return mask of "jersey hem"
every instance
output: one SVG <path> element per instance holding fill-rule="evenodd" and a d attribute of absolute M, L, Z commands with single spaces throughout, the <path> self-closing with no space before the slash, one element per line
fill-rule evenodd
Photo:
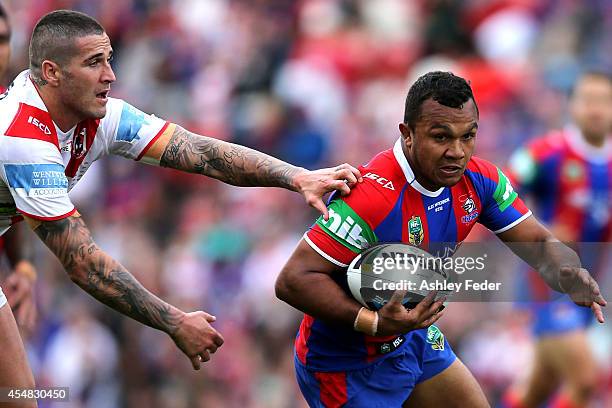
<path fill-rule="evenodd" d="M 308 237 L 306 233 L 303 236 L 304 239 L 311 247 L 313 249 L 320 255 L 327 260 L 336 265 L 342 267 L 348 267 L 349 265 L 341 262 L 335 259 L 326 253 L 322 250 Z"/>
<path fill-rule="evenodd" d="M 387 359 L 396 356 L 402 352 L 407 343 L 406 341 L 401 346 L 392 352 L 381 356 L 371 361 L 365 361 L 365 362 L 352 365 L 342 365 L 342 364 L 331 367 L 325 367 L 314 365 L 311 363 L 303 363 L 299 358 L 295 349 L 293 351 L 295 364 L 299 364 L 306 369 L 313 372 L 349 372 L 362 370 L 382 362 Z"/>
<path fill-rule="evenodd" d="M 16 209 L 20 212 L 26 216 L 33 219 L 41 221 L 54 221 L 66 218 L 72 215 L 77 211 L 76 207 L 75 206 L 72 210 L 64 214 L 59 216 L 49 217 L 39 216 L 31 214 L 28 213 L 18 208 Z"/>

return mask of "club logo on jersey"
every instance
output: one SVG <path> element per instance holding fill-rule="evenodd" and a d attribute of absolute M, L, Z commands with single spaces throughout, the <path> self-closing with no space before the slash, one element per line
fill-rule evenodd
<path fill-rule="evenodd" d="M 430 344 L 433 350 L 443 351 L 445 348 L 444 340 L 444 336 L 440 329 L 434 325 L 432 325 L 428 328 L 426 342 Z"/>
<path fill-rule="evenodd" d="M 462 206 L 463 210 L 468 214 L 461 217 L 461 222 L 465 224 L 469 224 L 470 223 L 478 217 L 479 213 L 476 209 L 476 205 L 474 201 L 471 197 L 468 197 Z"/>
<path fill-rule="evenodd" d="M 357 253 L 368 247 L 370 243 L 373 243 L 377 241 L 376 237 L 367 223 L 347 204 L 342 200 L 333 200 L 328 209 L 329 215 L 329 219 L 326 221 L 320 216 L 316 223 L 333 238 L 340 243 L 352 251 Z"/>
<path fill-rule="evenodd" d="M 362 177 L 367 178 L 376 181 L 376 183 L 380 184 L 384 188 L 391 190 L 395 190 L 393 183 L 389 180 L 376 174 L 369 172 Z"/>
<path fill-rule="evenodd" d="M 575 160 L 568 160 L 563 167 L 562 174 L 564 178 L 571 182 L 578 182 L 584 177 L 585 173 L 583 166 L 579 162 Z"/>
<path fill-rule="evenodd" d="M 420 216 L 412 216 L 408 223 L 408 234 L 410 243 L 416 246 L 420 245 L 423 241 L 424 237 L 424 232 Z"/>
<path fill-rule="evenodd" d="M 86 139 L 87 134 L 87 130 L 84 126 L 77 134 L 75 133 L 73 143 L 72 154 L 76 160 L 84 157 L 85 153 Z"/>

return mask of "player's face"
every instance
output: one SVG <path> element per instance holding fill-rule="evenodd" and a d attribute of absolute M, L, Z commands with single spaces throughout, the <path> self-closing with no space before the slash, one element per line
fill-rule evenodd
<path fill-rule="evenodd" d="M 460 180 L 473 153 L 478 125 L 478 115 L 475 102 L 471 99 L 459 109 L 448 107 L 440 104 L 432 99 L 428 99 L 421 105 L 421 115 L 415 126 L 414 130 L 402 123 L 400 127 L 404 142 L 404 151 L 420 184 L 429 190 L 436 190 L 441 187 L 449 187 L 455 184 Z"/>
<path fill-rule="evenodd" d="M 62 69 L 62 79 L 59 87 L 60 97 L 63 105 L 74 116 L 80 120 L 89 119 L 102 119 L 106 113 L 106 106 L 111 84 L 116 79 L 110 64 L 113 53 L 110 42 L 109 37 L 104 33 L 100 35 L 92 35 L 78 38 L 75 42 L 77 53 Z"/>
<path fill-rule="evenodd" d="M 575 87 L 571 102 L 571 110 L 573 118 L 576 124 L 587 137 L 603 140 L 612 130 L 612 84 L 609 79 L 602 76 L 594 75 L 588 75 L 581 78 Z"/>
<path fill-rule="evenodd" d="M 3 77 L 8 66 L 9 61 L 10 57 L 10 44 L 9 46 L 10 38 L 10 30 L 7 22 L 5 18 L 0 18 L 0 78 Z"/>

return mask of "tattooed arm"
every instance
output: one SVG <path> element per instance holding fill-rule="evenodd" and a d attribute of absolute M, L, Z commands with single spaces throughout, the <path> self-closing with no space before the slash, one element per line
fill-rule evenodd
<path fill-rule="evenodd" d="M 203 312 L 185 313 L 160 299 L 146 289 L 119 263 L 99 248 L 92 239 L 90 232 L 80 215 L 76 214 L 60 220 L 40 222 L 26 217 L 27 221 L 41 239 L 57 257 L 64 267 L 72 281 L 99 301 L 128 316 L 144 324 L 168 333 L 183 352 L 190 358 L 195 369 L 199 369 L 200 360 L 207 361 L 210 357 L 207 351 L 214 352 L 223 342 L 222 337 L 207 323 L 214 321 L 214 317 Z"/>
<path fill-rule="evenodd" d="M 349 194 L 351 186 L 362 180 L 358 170 L 347 164 L 331 168 L 312 171 L 297 167 L 255 150 L 228 142 L 192 133 L 177 125 L 171 125 L 144 155 L 143 162 L 205 175 L 232 185 L 244 186 L 280 187 L 301 193 L 309 204 L 321 211 L 327 218 L 327 211 L 321 197 L 331 190 L 339 190 L 344 194 Z"/>

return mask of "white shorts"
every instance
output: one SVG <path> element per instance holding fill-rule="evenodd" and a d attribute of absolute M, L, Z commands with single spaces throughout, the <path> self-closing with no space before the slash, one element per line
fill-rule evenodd
<path fill-rule="evenodd" d="M 0 308 L 4 306 L 7 302 L 7 298 L 6 297 L 2 291 L 1 286 L 0 288 Z"/>

